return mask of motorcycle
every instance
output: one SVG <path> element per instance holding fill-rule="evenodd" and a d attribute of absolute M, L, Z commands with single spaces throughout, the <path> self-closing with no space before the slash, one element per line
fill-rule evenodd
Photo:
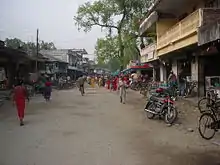
<path fill-rule="evenodd" d="M 172 87 L 161 87 L 159 88 L 155 89 L 157 90 L 150 91 L 151 95 L 153 95 L 159 97 L 166 97 L 168 94 L 171 98 L 172 96 L 172 100 L 175 101 L 177 100 L 178 92 L 177 88 L 175 87 L 170 88 Z"/>
<path fill-rule="evenodd" d="M 164 97 L 160 97 L 161 95 L 160 91 L 157 91 L 158 95 L 159 96 L 156 96 L 152 95 L 149 99 L 149 100 L 146 105 L 144 111 L 145 111 L 147 116 L 149 119 L 153 119 L 156 115 L 160 117 L 160 118 L 163 117 L 165 122 L 165 123 L 169 124 L 173 124 L 175 121 L 178 115 L 177 109 L 176 108 L 174 104 L 176 104 L 175 103 L 172 97 L 168 94 Z"/>

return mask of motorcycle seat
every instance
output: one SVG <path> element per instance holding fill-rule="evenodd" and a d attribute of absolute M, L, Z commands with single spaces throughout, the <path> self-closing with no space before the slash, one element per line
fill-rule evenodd
<path fill-rule="evenodd" d="M 165 99 L 161 97 L 151 96 L 151 99 L 154 101 L 163 101 Z"/>

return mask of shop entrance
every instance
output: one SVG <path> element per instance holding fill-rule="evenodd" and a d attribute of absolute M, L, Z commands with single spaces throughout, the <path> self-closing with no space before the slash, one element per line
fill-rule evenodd
<path fill-rule="evenodd" d="M 177 63 L 177 72 L 178 74 L 182 71 L 185 76 L 187 77 L 191 77 L 191 61 L 187 59 L 180 59 L 182 60 L 178 60 Z"/>

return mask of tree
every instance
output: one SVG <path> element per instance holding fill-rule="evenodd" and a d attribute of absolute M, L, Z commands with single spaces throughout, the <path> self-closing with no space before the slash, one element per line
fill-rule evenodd
<path fill-rule="evenodd" d="M 47 42 L 41 41 L 41 43 L 39 45 L 41 50 L 55 50 L 56 48 L 53 42 Z"/>
<path fill-rule="evenodd" d="M 127 12 L 128 12 L 126 6 L 126 0 L 121 0 L 119 3 L 118 0 L 100 0 L 92 3 L 88 2 L 82 5 L 78 8 L 77 14 L 74 18 L 77 26 L 78 24 L 79 30 L 83 28 L 85 32 L 86 32 L 90 31 L 93 26 L 99 26 L 108 30 L 110 36 L 111 36 L 113 28 L 115 31 L 116 29 L 119 48 L 121 66 L 122 68 L 124 53 L 124 45 L 122 39 L 122 30 L 126 16 Z"/>
<path fill-rule="evenodd" d="M 112 37 L 100 38 L 98 39 L 95 47 L 95 53 L 97 57 L 98 62 L 104 62 L 109 60 L 113 58 L 120 58 L 119 53 L 118 43 L 117 36 L 116 37 Z"/>
<path fill-rule="evenodd" d="M 15 49 L 19 49 L 18 48 L 23 50 L 26 51 L 32 51 L 36 50 L 36 44 L 32 42 L 24 42 L 21 40 L 17 38 L 13 38 L 13 39 L 6 38 L 5 41 L 6 48 L 7 47 Z M 56 49 L 56 48 L 53 42 L 47 42 L 41 41 L 41 43 L 39 45 L 39 49 L 41 50 L 45 49 L 48 50 L 52 50 Z"/>
<path fill-rule="evenodd" d="M 6 47 L 13 48 L 13 49 L 17 49 L 22 47 L 26 44 L 24 42 L 17 38 L 13 38 L 13 39 L 6 38 L 5 41 L 5 43 Z"/>
<path fill-rule="evenodd" d="M 129 36 L 133 36 L 134 40 L 138 38 L 138 34 L 137 34 L 139 27 L 140 19 L 142 19 L 144 14 L 146 14 L 147 10 L 150 5 L 152 0 L 99 0 L 92 3 L 88 2 L 78 8 L 77 15 L 74 19 L 79 28 L 79 30 L 82 29 L 86 32 L 90 31 L 93 26 L 98 26 L 107 30 L 109 33 L 110 38 L 114 29 L 117 33 L 117 42 L 119 53 L 119 57 L 121 68 L 125 65 L 124 58 L 126 46 L 125 46 L 127 41 L 124 41 L 124 33 L 129 34 Z M 134 48 L 137 50 L 137 46 Z"/>
<path fill-rule="evenodd" d="M 100 38 L 98 39 L 95 48 L 95 53 L 97 57 L 98 65 L 99 66 L 103 68 L 105 68 L 109 69 L 114 72 L 115 71 L 118 69 L 120 69 L 121 64 L 120 61 L 119 50 L 117 36 L 113 37 Z"/>

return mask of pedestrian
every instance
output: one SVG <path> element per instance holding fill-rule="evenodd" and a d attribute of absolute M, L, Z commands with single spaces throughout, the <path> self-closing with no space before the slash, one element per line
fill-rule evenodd
<path fill-rule="evenodd" d="M 16 105 L 17 110 L 17 114 L 20 121 L 20 126 L 23 126 L 24 124 L 23 119 L 24 119 L 25 103 L 26 98 L 29 102 L 29 98 L 27 96 L 27 91 L 23 85 L 23 83 L 20 79 L 14 89 L 13 103 Z"/>
<path fill-rule="evenodd" d="M 94 88 L 95 88 L 95 79 L 94 75 L 91 79 L 91 87 Z"/>
<path fill-rule="evenodd" d="M 46 101 L 49 101 L 51 96 L 52 88 L 52 83 L 49 78 L 49 76 L 46 80 L 45 84 L 44 93 L 44 97 Z"/>
<path fill-rule="evenodd" d="M 112 83 L 113 87 L 113 91 L 116 91 L 117 89 L 117 79 L 116 75 L 113 79 Z"/>
<path fill-rule="evenodd" d="M 120 77 L 119 80 L 119 87 L 120 99 L 120 103 L 121 103 L 125 104 L 126 98 L 126 83 L 122 77 Z"/>
<path fill-rule="evenodd" d="M 85 94 L 84 84 L 86 80 L 87 79 L 83 76 L 79 77 L 77 81 L 77 85 L 79 89 L 80 92 L 82 89 L 82 93 Z"/>

